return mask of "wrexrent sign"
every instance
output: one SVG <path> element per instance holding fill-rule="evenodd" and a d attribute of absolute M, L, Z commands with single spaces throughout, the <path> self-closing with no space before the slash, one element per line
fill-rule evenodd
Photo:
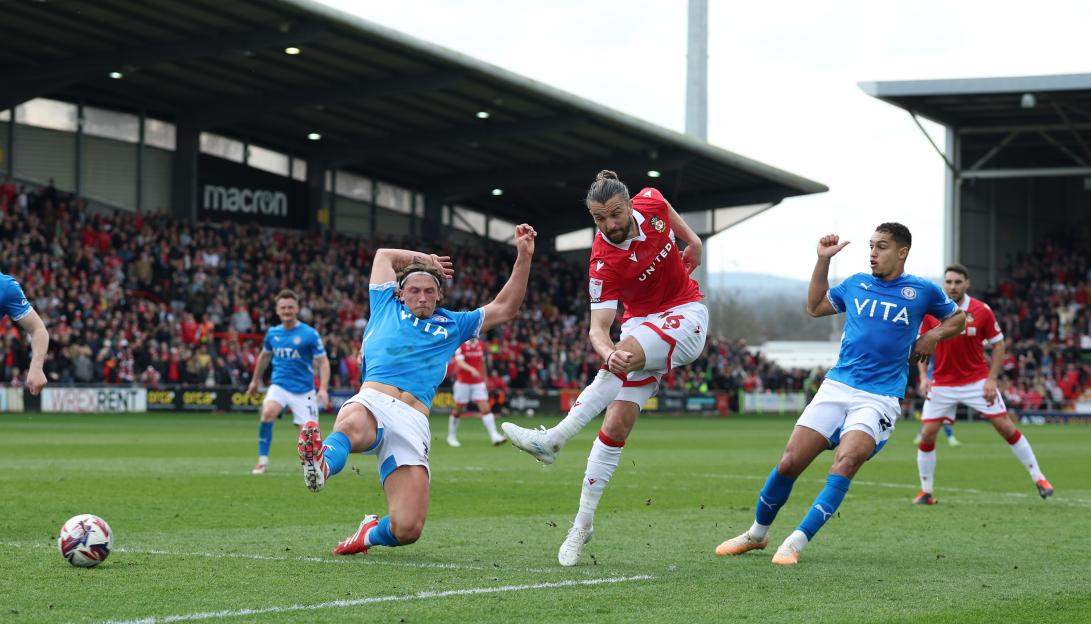
<path fill-rule="evenodd" d="M 207 184 L 203 188 L 203 209 L 209 211 L 219 211 L 235 213 L 245 213 L 284 217 L 288 216 L 288 199 L 286 193 L 268 190 L 229 187 Z"/>
<path fill-rule="evenodd" d="M 102 387 L 100 388 L 46 388 L 41 393 L 41 408 L 43 412 L 147 412 L 147 391 L 143 388 L 124 388 Z"/>

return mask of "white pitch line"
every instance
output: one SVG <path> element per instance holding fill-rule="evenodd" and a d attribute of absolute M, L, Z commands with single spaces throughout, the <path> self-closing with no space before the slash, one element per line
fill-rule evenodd
<path fill-rule="evenodd" d="M 448 563 L 421 563 L 362 558 L 339 558 L 335 559 L 312 556 L 287 557 L 242 553 L 190 552 L 180 552 L 157 549 L 145 549 L 125 547 L 112 548 L 112 552 L 153 555 L 162 555 L 176 557 L 193 557 L 231 559 L 241 559 L 259 561 L 308 562 L 343 565 L 361 565 L 384 566 L 427 569 L 493 571 L 498 572 L 503 571 L 529 573 L 560 573 L 560 568 L 543 569 L 539 568 L 521 568 L 467 565 Z M 29 544 L 17 542 L 0 541 L 0 546 L 20 548 L 55 549 L 55 545 L 35 543 Z"/>
<path fill-rule="evenodd" d="M 944 487 L 939 489 L 944 492 L 1001 496 L 1020 498 L 1037 498 L 1038 494 L 1023 492 L 1003 492 L 989 491 L 970 488 Z M 897 489 L 914 490 L 915 486 L 904 483 L 895 483 L 860 480 L 853 480 L 852 484 Z M 759 481 L 765 481 L 767 477 L 748 475 L 736 475 L 708 473 L 690 475 L 698 477 Z M 1048 504 L 1064 504 L 1082 507 L 1091 506 L 1091 500 L 1075 498 L 1061 497 L 1051 499 Z M 818 483 L 825 483 L 824 479 L 808 479 L 807 481 Z"/>
<path fill-rule="evenodd" d="M 288 606 L 206 612 L 161 616 L 151 616 L 139 619 L 106 621 L 101 624 L 161 624 L 217 618 L 239 617 L 300 611 L 308 611 L 324 609 L 352 607 L 378 603 L 411 601 L 416 600 L 544 589 L 613 584 L 634 581 L 653 580 L 654 576 L 644 575 L 633 576 L 578 580 L 571 580 L 521 585 L 509 585 L 494 587 L 481 587 L 437 592 L 425 591 L 404 595 L 393 595 L 344 600 L 339 600 L 307 605 L 296 604 Z"/>

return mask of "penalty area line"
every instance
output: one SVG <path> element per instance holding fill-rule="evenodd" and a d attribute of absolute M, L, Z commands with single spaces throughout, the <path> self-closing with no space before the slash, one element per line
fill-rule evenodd
<path fill-rule="evenodd" d="M 338 600 L 306 605 L 298 604 L 277 607 L 255 608 L 148 617 L 126 620 L 109 620 L 100 624 L 161 624 L 218 618 L 241 617 L 292 612 L 352 607 L 380 603 L 409 601 L 522 591 L 613 584 L 628 582 L 653 580 L 654 576 L 644 575 L 633 576 L 537 583 L 533 584 L 473 588 L 443 591 L 424 591 L 411 594 L 382 596 L 345 600 Z"/>

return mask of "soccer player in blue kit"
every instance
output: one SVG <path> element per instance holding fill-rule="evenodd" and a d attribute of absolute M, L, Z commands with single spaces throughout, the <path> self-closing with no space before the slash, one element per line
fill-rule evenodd
<path fill-rule="evenodd" d="M 772 563 L 787 566 L 798 563 L 800 552 L 837 510 L 859 468 L 885 445 L 891 434 L 908 381 L 908 362 L 927 362 L 940 341 L 958 335 L 965 323 L 965 315 L 935 283 L 903 272 L 911 244 L 911 233 L 900 223 L 880 223 L 870 240 L 871 273 L 857 273 L 831 289 L 827 284 L 831 258 L 849 243 L 832 234 L 820 238 L 817 249 L 818 258 L 809 286 L 806 309 L 813 318 L 844 312 L 846 316 L 838 361 L 799 418 L 780 459 L 769 476 L 757 499 L 755 521 L 748 531 L 717 546 L 716 555 L 736 555 L 768 546 L 768 529 L 787 500 L 796 479 L 823 450 L 837 449 L 824 487 L 801 522 L 776 551 Z M 940 325 L 918 337 L 917 332 L 926 313 L 942 320 Z"/>
<path fill-rule="evenodd" d="M 38 395 L 47 382 L 43 368 L 49 345 L 49 335 L 43 321 L 30 304 L 18 282 L 13 277 L 0 272 L 0 318 L 7 315 L 31 336 L 32 356 L 25 379 L 26 387 L 32 395 Z"/>
<path fill-rule="evenodd" d="M 317 421 L 319 409 L 329 404 L 328 387 L 330 375 L 330 364 L 321 338 L 315 328 L 298 320 L 299 298 L 293 291 L 284 289 L 275 298 L 276 312 L 282 324 L 270 328 L 266 333 L 261 352 L 257 359 L 253 376 L 247 390 L 248 394 L 255 395 L 266 368 L 271 363 L 273 367 L 271 384 L 264 398 L 260 412 L 258 461 L 251 474 L 264 474 L 267 470 L 269 449 L 271 445 L 274 421 L 287 408 L 293 413 L 293 423 L 300 428 L 309 421 Z M 318 367 L 319 387 L 317 395 L 314 386 L 315 372 L 314 363 Z"/>
<path fill-rule="evenodd" d="M 323 442 L 317 422 L 308 422 L 300 432 L 298 449 L 307 488 L 316 492 L 322 489 L 327 479 L 341 472 L 351 452 L 377 455 L 380 482 L 388 503 L 388 515 L 380 519 L 375 515 L 365 515 L 357 531 L 332 550 L 338 555 L 366 554 L 370 546 L 403 546 L 419 540 L 428 510 L 430 470 L 428 460 L 431 437 L 427 418 L 436 389 L 445 376 L 448 362 L 460 344 L 514 318 L 525 297 L 536 233 L 530 225 L 520 223 L 515 230 L 517 257 L 508 280 L 493 301 L 473 311 L 455 312 L 439 307 L 444 281 L 454 273 L 450 258 L 397 249 L 379 249 L 373 261 L 369 291 L 371 311 L 362 344 L 366 368 L 360 392 L 345 403 L 337 415 L 333 433 Z"/>

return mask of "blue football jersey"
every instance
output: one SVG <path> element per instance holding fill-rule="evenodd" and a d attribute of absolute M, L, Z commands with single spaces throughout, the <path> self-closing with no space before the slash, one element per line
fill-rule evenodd
<path fill-rule="evenodd" d="M 885 396 L 904 397 L 908 378 L 908 359 L 924 316 L 928 314 L 942 320 L 956 313 L 959 309 L 936 284 L 906 273 L 891 281 L 881 280 L 867 273 L 857 273 L 828 291 L 827 297 L 835 310 L 846 314 L 838 361 L 826 377 L 857 389 Z"/>
<path fill-rule="evenodd" d="M 27 315 L 32 309 L 19 283 L 12 277 L 0 272 L 0 318 L 4 315 L 10 316 L 13 321 L 18 321 Z"/>
<path fill-rule="evenodd" d="M 274 326 L 268 330 L 263 342 L 263 350 L 272 353 L 272 376 L 271 383 L 277 385 L 294 394 L 306 393 L 315 389 L 313 359 L 326 354 L 321 338 L 314 328 L 300 321 L 290 330 L 281 325 Z"/>
<path fill-rule="evenodd" d="M 365 366 L 364 381 L 372 381 L 391 385 L 411 394 L 430 409 L 437 388 L 446 375 L 447 364 L 462 343 L 478 335 L 484 319 L 483 308 L 465 312 L 455 312 L 442 308 L 437 308 L 430 319 L 420 319 L 395 297 L 396 282 L 388 282 L 383 284 L 372 284 L 369 289 L 370 317 L 365 332 L 362 349 Z"/>

